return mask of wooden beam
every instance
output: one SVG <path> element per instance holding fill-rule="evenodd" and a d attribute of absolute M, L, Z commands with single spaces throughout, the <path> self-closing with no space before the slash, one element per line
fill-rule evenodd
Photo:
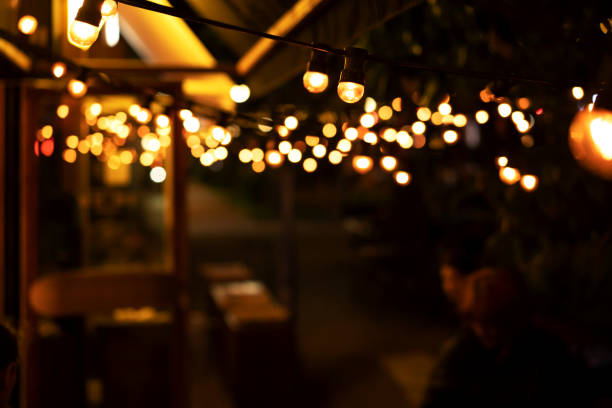
<path fill-rule="evenodd" d="M 299 24 L 316 10 L 325 0 L 298 0 L 295 4 L 268 29 L 267 33 L 279 36 L 286 36 Z M 236 71 L 239 75 L 244 76 L 248 74 L 263 58 L 274 46 L 276 42 L 269 39 L 261 38 L 240 58 L 236 65 Z"/>

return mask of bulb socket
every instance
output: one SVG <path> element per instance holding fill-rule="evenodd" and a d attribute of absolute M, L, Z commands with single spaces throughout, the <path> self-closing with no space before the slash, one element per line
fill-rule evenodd
<path fill-rule="evenodd" d="M 102 8 L 103 1 L 97 0 L 84 0 L 82 7 L 78 11 L 75 18 L 75 21 L 80 21 L 98 27 L 102 19 L 101 6 Z"/>
<path fill-rule="evenodd" d="M 309 61 L 307 65 L 307 72 L 316 72 L 326 74 L 328 73 L 328 57 L 326 52 L 316 49 L 312 49 Z"/>
<path fill-rule="evenodd" d="M 347 47 L 345 50 L 345 60 L 344 67 L 341 73 L 339 82 L 351 82 L 363 85 L 365 85 L 365 74 L 364 72 L 365 60 L 368 54 L 367 50 L 353 47 Z"/>

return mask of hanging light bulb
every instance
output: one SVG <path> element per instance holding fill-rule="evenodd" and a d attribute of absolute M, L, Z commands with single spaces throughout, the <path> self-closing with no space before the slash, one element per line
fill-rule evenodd
<path fill-rule="evenodd" d="M 34 16 L 30 15 L 24 15 L 19 19 L 18 23 L 18 27 L 19 31 L 25 35 L 33 35 L 36 30 L 38 26 L 37 20 Z"/>
<path fill-rule="evenodd" d="M 572 153 L 575 158 L 583 167 L 600 176 L 607 179 L 612 179 L 612 92 L 608 90 L 599 94 L 594 103 L 593 109 L 579 112 L 574 118 L 570 127 L 569 134 L 569 143 Z"/>
<path fill-rule="evenodd" d="M 52 65 L 52 73 L 56 78 L 60 78 L 63 77 L 66 72 L 66 66 L 63 62 L 57 62 Z"/>
<path fill-rule="evenodd" d="M 71 79 L 68 83 L 67 87 L 69 92 L 72 97 L 76 98 L 80 98 L 86 94 L 88 88 L 86 82 L 86 78 L 84 74 L 83 74 L 78 77 Z"/>
<path fill-rule="evenodd" d="M 373 161 L 371 157 L 363 155 L 358 155 L 353 157 L 352 164 L 355 171 L 360 174 L 366 174 L 372 169 L 373 165 Z"/>
<path fill-rule="evenodd" d="M 347 103 L 356 103 L 363 97 L 365 89 L 364 87 L 365 81 L 364 66 L 368 51 L 358 48 L 349 47 L 344 50 L 346 51 L 344 68 L 341 73 L 337 91 L 340 98 Z"/>
<path fill-rule="evenodd" d="M 319 50 L 313 49 L 307 67 L 307 69 L 303 76 L 303 84 L 307 91 L 313 93 L 321 93 L 328 87 L 329 79 L 328 74 L 327 53 Z"/>
<path fill-rule="evenodd" d="M 68 39 L 71 44 L 85 51 L 89 49 L 97 39 L 100 31 L 105 21 L 102 14 L 103 3 L 99 0 L 85 0 L 77 12 L 74 20 L 69 27 Z"/>
<path fill-rule="evenodd" d="M 231 87 L 230 92 L 230 98 L 236 103 L 241 103 L 245 102 L 249 99 L 250 95 L 250 88 L 245 84 L 236 84 Z"/>
<path fill-rule="evenodd" d="M 103 18 L 108 18 L 118 14 L 118 9 L 117 4 L 115 0 L 104 0 L 104 1 L 101 6 L 101 14 Z"/>

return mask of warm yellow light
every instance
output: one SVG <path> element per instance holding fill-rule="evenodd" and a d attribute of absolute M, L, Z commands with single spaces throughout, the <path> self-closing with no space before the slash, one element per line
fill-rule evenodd
<path fill-rule="evenodd" d="M 382 133 L 382 138 L 386 141 L 390 143 L 395 142 L 397 138 L 397 132 L 395 129 L 391 128 L 386 128 Z"/>
<path fill-rule="evenodd" d="M 612 112 L 597 107 L 590 111 L 583 111 L 578 113 L 573 120 L 569 132 L 569 141 L 572 154 L 579 163 L 589 170 L 598 175 L 607 179 L 612 179 Z"/>
<path fill-rule="evenodd" d="M 243 163 L 248 163 L 252 160 L 253 156 L 252 152 L 248 149 L 242 149 L 239 153 L 239 160 Z"/>
<path fill-rule="evenodd" d="M 207 167 L 210 166 L 216 161 L 214 155 L 209 151 L 206 152 L 200 156 L 200 162 L 203 166 Z"/>
<path fill-rule="evenodd" d="M 254 148 L 253 150 L 252 148 L 252 160 L 255 162 L 259 162 L 263 160 L 264 158 L 264 153 L 262 149 L 258 148 Z"/>
<path fill-rule="evenodd" d="M 152 118 L 152 114 L 150 110 L 146 108 L 141 108 L 136 117 L 136 119 L 139 123 L 144 124 L 150 122 Z"/>
<path fill-rule="evenodd" d="M 439 112 L 437 111 L 432 114 L 431 119 L 432 124 L 436 125 L 437 126 L 441 125 L 443 122 L 444 115 L 443 115 Z"/>
<path fill-rule="evenodd" d="M 385 105 L 385 106 L 380 107 L 378 111 L 378 114 L 381 120 L 390 120 L 393 115 L 393 109 L 390 107 Z"/>
<path fill-rule="evenodd" d="M 90 114 L 96 117 L 100 115 L 102 111 L 102 105 L 99 103 L 94 103 L 90 105 L 89 110 Z"/>
<path fill-rule="evenodd" d="M 50 139 L 53 135 L 53 127 L 49 125 L 45 125 L 41 130 L 42 135 L 44 139 Z"/>
<path fill-rule="evenodd" d="M 116 1 L 112 0 L 105 0 L 102 5 L 101 8 L 101 12 L 102 16 L 107 18 L 112 16 L 116 14 L 118 10 Z"/>
<path fill-rule="evenodd" d="M 355 171 L 360 174 L 365 174 L 371 170 L 373 166 L 373 159 L 368 156 L 358 155 L 353 157 L 352 165 Z"/>
<path fill-rule="evenodd" d="M 220 146 L 215 149 L 214 148 L 213 154 L 217 160 L 223 161 L 224 160 L 227 158 L 229 153 L 226 147 L 222 146 Z"/>
<path fill-rule="evenodd" d="M 154 154 L 150 152 L 143 152 L 140 156 L 139 161 L 141 165 L 146 167 L 151 165 L 153 162 L 155 158 Z"/>
<path fill-rule="evenodd" d="M 370 128 L 376 124 L 376 117 L 370 113 L 366 113 L 362 115 L 361 114 L 360 121 L 361 125 L 366 128 Z"/>
<path fill-rule="evenodd" d="M 511 115 L 512 111 L 512 110 L 511 106 L 507 103 L 502 103 L 498 105 L 498 112 L 500 116 L 505 118 Z"/>
<path fill-rule="evenodd" d="M 371 97 L 367 97 L 365 100 L 364 106 L 364 110 L 366 113 L 370 113 L 375 111 L 377 107 L 377 103 L 375 99 Z"/>
<path fill-rule="evenodd" d="M 476 112 L 475 117 L 476 121 L 480 124 L 482 124 L 486 123 L 489 119 L 489 115 L 487 111 L 483 110 L 480 110 Z"/>
<path fill-rule="evenodd" d="M 579 86 L 576 86 L 572 88 L 572 96 L 577 100 L 581 100 L 584 96 L 584 92 L 583 88 Z"/>
<path fill-rule="evenodd" d="M 95 144 L 97 145 L 92 145 L 90 148 L 91 153 L 95 156 L 98 156 L 102 154 L 103 150 L 103 146 L 100 144 Z M 117 169 L 119 166 L 119 164 L 117 164 Z"/>
<path fill-rule="evenodd" d="M 294 116 L 289 116 L 285 118 L 284 123 L 285 127 L 289 129 L 290 130 L 294 130 L 298 127 L 299 123 L 298 119 Z"/>
<path fill-rule="evenodd" d="M 37 20 L 34 16 L 28 15 L 24 15 L 19 19 L 18 24 L 18 28 L 20 32 L 26 35 L 32 35 L 36 31 L 38 24 Z"/>
<path fill-rule="evenodd" d="M 394 174 L 394 178 L 397 184 L 401 185 L 405 185 L 409 184 L 411 180 L 411 174 L 405 171 L 398 171 Z"/>
<path fill-rule="evenodd" d="M 310 173 L 314 172 L 317 168 L 317 162 L 315 159 L 311 158 L 306 158 L 303 163 L 303 167 L 306 172 Z"/>
<path fill-rule="evenodd" d="M 90 143 L 86 140 L 83 140 L 79 141 L 77 148 L 80 153 L 83 154 L 87 154 L 89 151 L 90 147 Z"/>
<path fill-rule="evenodd" d="M 277 167 L 281 165 L 283 161 L 283 157 L 281 153 L 275 150 L 271 150 L 266 152 L 265 157 L 266 162 L 272 167 Z"/>
<path fill-rule="evenodd" d="M 191 110 L 187 109 L 182 109 L 179 111 L 179 115 L 180 119 L 184 121 L 185 120 L 193 116 L 193 114 Z M 138 105 L 133 105 L 131 106 L 135 106 L 139 109 Z M 131 115 L 131 110 L 130 113 Z"/>
<path fill-rule="evenodd" d="M 429 120 L 431 117 L 431 112 L 429 108 L 425 107 L 421 107 L 417 109 L 417 114 L 416 112 L 417 117 L 419 120 L 424 122 Z"/>
<path fill-rule="evenodd" d="M 392 106 L 394 111 L 401 112 L 402 110 L 402 99 L 399 97 L 397 97 L 392 100 Z"/>
<path fill-rule="evenodd" d="M 426 130 L 426 126 L 423 122 L 419 121 L 415 121 L 417 122 L 414 122 L 411 128 L 414 133 L 417 134 L 423 134 Z"/>
<path fill-rule="evenodd" d="M 91 135 L 91 144 L 94 145 L 102 145 L 102 144 L 104 140 L 104 136 L 103 134 L 99 132 L 96 132 Z"/>
<path fill-rule="evenodd" d="M 317 158 L 321 158 L 325 156 L 327 150 L 325 146 L 321 144 L 319 144 L 313 147 L 313 155 Z"/>
<path fill-rule="evenodd" d="M 508 165 L 508 158 L 505 156 L 501 156 L 496 159 L 496 162 L 499 167 L 504 167 Z"/>
<path fill-rule="evenodd" d="M 292 147 L 292 146 L 291 142 L 287 141 L 281 141 L 278 146 L 278 149 L 281 153 L 286 155 L 287 154 L 291 151 Z"/>
<path fill-rule="evenodd" d="M 396 138 L 397 143 L 404 149 L 408 149 L 412 147 L 414 143 L 414 139 L 410 135 L 409 133 L 403 130 L 402 130 L 397 133 Z"/>
<path fill-rule="evenodd" d="M 520 180 L 521 178 L 520 172 L 516 169 L 511 167 L 502 167 L 499 171 L 499 176 L 502 182 L 506 184 L 510 185 L 514 184 Z"/>
<path fill-rule="evenodd" d="M 605 161 L 609 161 L 612 160 L 612 121 L 608 118 L 596 118 L 591 121 L 589 126 L 592 140 L 593 140 L 595 146 Z"/>
<path fill-rule="evenodd" d="M 466 116 L 462 114 L 459 114 L 454 116 L 453 121 L 454 126 L 459 127 L 463 127 L 467 125 L 467 118 Z"/>
<path fill-rule="evenodd" d="M 199 136 L 195 135 L 191 135 L 186 139 L 186 143 L 189 148 L 192 148 L 197 145 L 200 144 L 200 140 Z"/>
<path fill-rule="evenodd" d="M 454 123 L 454 116 L 452 115 L 442 115 L 442 124 L 445 125 L 450 125 Z"/>
<path fill-rule="evenodd" d="M 352 127 L 348 127 L 344 132 L 344 137 L 350 141 L 353 141 L 357 139 L 359 134 L 358 130 L 356 128 Z"/>
<path fill-rule="evenodd" d="M 365 91 L 364 85 L 352 82 L 339 82 L 337 90 L 338 94 L 341 100 L 347 103 L 354 103 L 358 102 L 362 98 Z"/>
<path fill-rule="evenodd" d="M 365 134 L 363 140 L 367 143 L 371 144 L 372 145 L 376 144 L 378 142 L 378 138 L 376 134 L 376 133 L 370 131 Z"/>
<path fill-rule="evenodd" d="M 279 125 L 281 126 L 277 126 L 277 133 L 282 137 L 287 137 L 290 133 L 289 129 L 285 126 L 283 125 Z"/>
<path fill-rule="evenodd" d="M 205 152 L 205 148 L 202 145 L 198 144 L 191 147 L 190 151 L 192 156 L 199 159 Z"/>
<path fill-rule="evenodd" d="M 79 98 L 85 95 L 87 91 L 87 85 L 82 81 L 78 79 L 74 78 L 75 79 L 71 79 L 68 83 L 68 90 L 72 97 L 77 98 Z"/>
<path fill-rule="evenodd" d="M 71 149 L 65 149 L 63 152 L 62 156 L 65 162 L 66 161 L 68 163 L 73 163 L 75 162 L 77 158 L 77 154 L 75 150 Z"/>
<path fill-rule="evenodd" d="M 310 135 L 308 135 L 305 137 L 305 141 L 308 146 L 312 147 L 316 146 L 319 142 L 319 137 Z"/>
<path fill-rule="evenodd" d="M 61 119 L 63 119 L 67 117 L 69 113 L 70 110 L 68 106 L 64 104 L 60 105 L 59 105 L 56 111 L 57 116 Z"/>
<path fill-rule="evenodd" d="M 453 144 L 457 142 L 458 140 L 458 134 L 456 131 L 452 130 L 447 130 L 443 133 L 443 137 L 444 141 L 448 144 Z"/>
<path fill-rule="evenodd" d="M 287 156 L 289 161 L 293 163 L 298 163 L 302 158 L 302 154 L 300 150 L 296 149 L 292 149 L 288 154 Z"/>
<path fill-rule="evenodd" d="M 526 110 L 531 106 L 531 102 L 528 98 L 524 97 L 522 97 L 517 100 L 517 106 L 521 109 Z"/>
<path fill-rule="evenodd" d="M 337 132 L 337 129 L 335 125 L 331 123 L 327 123 L 323 126 L 322 131 L 323 135 L 328 138 L 331 138 L 335 136 Z"/>
<path fill-rule="evenodd" d="M 266 166 L 264 162 L 262 161 L 253 161 L 252 165 L 251 165 L 254 172 L 258 173 L 262 173 L 265 169 Z"/>
<path fill-rule="evenodd" d="M 225 137 L 226 133 L 226 129 L 220 126 L 213 126 L 211 130 L 211 134 L 213 139 L 218 142 L 222 142 Z"/>
<path fill-rule="evenodd" d="M 61 62 L 57 62 L 52 65 L 52 70 L 51 68 L 52 73 L 56 78 L 60 78 L 64 76 L 66 72 L 66 65 Z"/>
<path fill-rule="evenodd" d="M 95 42 L 98 38 L 101 26 L 95 26 L 91 24 L 81 21 L 74 19 L 70 25 L 68 36 L 69 42 L 76 47 L 81 49 L 85 51 L 89 49 Z"/>
<path fill-rule="evenodd" d="M 525 120 L 522 120 L 518 122 L 517 121 L 516 126 L 518 131 L 522 133 L 524 133 L 528 131 L 530 127 L 530 126 L 529 122 Z"/>
<path fill-rule="evenodd" d="M 170 124 L 170 120 L 168 116 L 164 114 L 158 114 L 156 117 L 155 121 L 156 125 L 160 128 L 165 128 L 169 127 Z"/>
<path fill-rule="evenodd" d="M 397 166 L 397 160 L 395 157 L 391 156 L 385 156 L 381 158 L 380 164 L 383 169 L 390 172 L 391 171 L 395 170 Z"/>
<path fill-rule="evenodd" d="M 522 188 L 527 191 L 532 191 L 536 189 L 538 184 L 538 179 L 536 176 L 532 175 L 525 175 L 521 177 L 520 183 Z"/>
<path fill-rule="evenodd" d="M 162 183 L 166 178 L 166 172 L 164 168 L 160 166 L 155 166 L 157 167 L 153 167 L 150 171 L 150 177 L 153 182 L 158 183 Z"/>
<path fill-rule="evenodd" d="M 241 84 L 239 85 L 235 85 L 231 87 L 230 92 L 230 98 L 236 103 L 241 103 L 245 102 L 249 99 L 250 95 L 250 88 L 245 84 Z"/>
<path fill-rule="evenodd" d="M 338 142 L 337 146 L 337 150 L 338 150 L 341 152 L 346 153 L 350 151 L 352 147 L 352 142 L 347 139 L 342 139 Z"/>
<path fill-rule="evenodd" d="M 516 124 L 521 123 L 519 122 L 524 121 L 525 117 L 522 111 L 515 111 L 513 113 L 512 111 L 511 117 L 512 121 Z"/>
<path fill-rule="evenodd" d="M 336 150 L 334 150 L 329 153 L 328 158 L 331 164 L 337 165 L 338 164 L 342 161 L 343 157 L 342 153 Z"/>
<path fill-rule="evenodd" d="M 66 146 L 72 149 L 76 149 L 79 143 L 79 138 L 75 135 L 71 135 L 66 138 Z"/>
<path fill-rule="evenodd" d="M 213 135 L 207 135 L 204 140 L 207 147 L 213 149 L 211 148 L 216 148 L 219 144 L 219 142 L 215 140 L 212 136 Z"/>
<path fill-rule="evenodd" d="M 200 122 L 198 118 L 191 116 L 193 117 L 189 117 L 183 121 L 183 125 L 184 129 L 188 132 L 193 133 L 197 132 L 200 128 Z"/>
<path fill-rule="evenodd" d="M 451 111 L 452 113 L 452 108 L 450 104 L 448 103 L 441 103 L 438 107 L 438 111 L 443 115 L 450 115 Z"/>
<path fill-rule="evenodd" d="M 131 164 L 133 162 L 134 158 L 134 156 L 132 152 L 128 150 L 124 150 L 119 154 L 119 158 L 120 158 L 122 164 L 127 165 Z"/>
<path fill-rule="evenodd" d="M 303 84 L 307 91 L 311 93 L 320 93 L 326 90 L 329 83 L 329 79 L 328 75 L 320 72 L 306 71 L 303 76 Z"/>

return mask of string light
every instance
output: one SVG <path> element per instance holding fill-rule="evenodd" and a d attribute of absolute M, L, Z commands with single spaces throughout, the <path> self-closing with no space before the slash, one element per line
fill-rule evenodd
<path fill-rule="evenodd" d="M 572 96 L 577 100 L 581 100 L 584 96 L 584 90 L 580 86 L 576 86 L 572 88 L 571 93 L 572 91 Z"/>
<path fill-rule="evenodd" d="M 244 84 L 236 84 L 231 87 L 230 92 L 230 98 L 236 103 L 244 103 L 249 99 L 250 95 L 250 89 L 248 85 Z"/>
<path fill-rule="evenodd" d="M 363 49 L 351 47 L 345 48 L 345 60 L 344 67 L 341 73 L 337 91 L 340 99 L 347 103 L 355 103 L 362 99 L 365 90 L 365 78 L 364 69 L 365 59 L 367 55 L 367 51 Z"/>
<path fill-rule="evenodd" d="M 390 172 L 394 170 L 397 166 L 397 160 L 395 157 L 391 156 L 385 156 L 381 158 L 380 164 L 383 169 Z"/>
<path fill-rule="evenodd" d="M 303 165 L 304 170 L 309 173 L 316 171 L 317 167 L 317 162 L 315 159 L 311 158 L 308 158 L 304 160 Z"/>
<path fill-rule="evenodd" d="M 68 115 L 70 110 L 68 106 L 64 104 L 60 105 L 59 105 L 56 111 L 57 116 L 61 119 L 65 119 Z"/>
<path fill-rule="evenodd" d="M 411 128 L 412 130 L 415 134 L 422 134 L 424 133 L 426 129 L 426 125 L 422 122 L 421 121 L 417 121 L 415 122 L 414 122 Z"/>
<path fill-rule="evenodd" d="M 508 165 L 508 158 L 505 156 L 501 156 L 496 159 L 496 162 L 499 167 L 504 167 Z"/>
<path fill-rule="evenodd" d="M 69 92 L 72 97 L 76 98 L 80 98 L 84 96 L 87 92 L 88 87 L 84 80 L 80 78 L 74 78 L 69 81 L 67 86 Z"/>
<path fill-rule="evenodd" d="M 512 110 L 511 106 L 507 103 L 503 103 L 498 106 L 498 112 L 500 116 L 505 118 L 509 116 L 512 112 Z"/>
<path fill-rule="evenodd" d="M 294 130 L 298 127 L 299 123 L 298 119 L 294 116 L 289 116 L 285 118 L 284 123 L 285 127 L 289 129 L 290 130 Z"/>
<path fill-rule="evenodd" d="M 536 189 L 538 184 L 538 180 L 536 176 L 527 174 L 521 177 L 520 183 L 522 188 L 527 191 L 532 191 Z"/>
<path fill-rule="evenodd" d="M 358 155 L 353 157 L 352 165 L 355 171 L 360 174 L 366 174 L 372 169 L 373 165 L 373 159 L 368 156 Z"/>
<path fill-rule="evenodd" d="M 253 159 L 253 155 L 250 149 L 242 149 L 239 153 L 239 160 L 244 163 L 248 163 Z"/>
<path fill-rule="evenodd" d="M 183 125 L 184 129 L 188 132 L 193 133 L 197 132 L 200 128 L 200 122 L 197 118 L 192 116 L 187 118 L 183 121 Z"/>
<path fill-rule="evenodd" d="M 335 125 L 331 123 L 327 123 L 323 126 L 322 131 L 323 135 L 328 138 L 331 138 L 335 136 L 337 132 L 337 129 Z"/>
<path fill-rule="evenodd" d="M 443 140 L 448 144 L 453 144 L 457 142 L 458 140 L 458 134 L 456 131 L 452 130 L 446 130 L 443 134 Z"/>
<path fill-rule="evenodd" d="M 359 133 L 357 129 L 353 127 L 349 127 L 345 130 L 344 134 L 345 138 L 349 140 L 349 141 L 353 141 L 357 139 L 359 135 Z"/>
<path fill-rule="evenodd" d="M 371 97 L 367 97 L 364 104 L 364 111 L 367 113 L 371 113 L 375 111 L 377 107 L 377 103 L 375 99 Z"/>
<path fill-rule="evenodd" d="M 34 34 L 37 29 L 38 25 L 38 21 L 34 16 L 30 15 L 24 15 L 19 19 L 18 23 L 18 27 L 19 31 L 25 35 L 30 35 Z"/>
<path fill-rule="evenodd" d="M 281 153 L 286 155 L 287 154 L 291 151 L 292 147 L 292 146 L 291 142 L 287 141 L 281 141 L 278 146 L 278 149 Z"/>
<path fill-rule="evenodd" d="M 303 76 L 303 84 L 307 91 L 311 93 L 319 93 L 324 92 L 327 88 L 329 83 L 327 58 L 327 53 L 312 48 L 310 59 L 307 66 L 307 69 Z"/>
<path fill-rule="evenodd" d="M 160 166 L 155 166 L 157 167 L 153 167 L 150 171 L 150 179 L 156 183 L 162 183 L 166 178 L 166 172 L 164 168 Z"/>
<path fill-rule="evenodd" d="M 288 154 L 287 157 L 290 162 L 294 163 L 298 163 L 302 158 L 302 154 L 300 150 L 296 149 L 292 149 Z"/>
<path fill-rule="evenodd" d="M 78 48 L 85 51 L 89 49 L 97 39 L 100 31 L 105 21 L 102 14 L 102 9 L 103 3 L 98 0 L 85 0 L 77 12 L 75 18 L 69 25 L 68 39 L 71 44 Z"/>
<path fill-rule="evenodd" d="M 597 99 L 594 107 L 592 111 L 581 111 L 574 118 L 570 127 L 569 134 L 569 142 L 572 153 L 576 160 L 587 169 L 600 176 L 608 179 L 612 179 L 612 111 L 608 109 L 608 101 L 612 100 L 609 95 L 600 95 Z"/>
<path fill-rule="evenodd" d="M 360 120 L 361 125 L 366 128 L 370 128 L 376 124 L 376 118 L 373 114 L 369 113 L 364 113 L 366 114 L 361 115 Z"/>
<path fill-rule="evenodd" d="M 476 121 L 480 124 L 482 124 L 486 123 L 489 119 L 489 115 L 487 111 L 483 110 L 480 110 L 476 112 L 475 117 Z"/>
<path fill-rule="evenodd" d="M 66 71 L 66 65 L 62 62 L 55 62 L 52 66 L 51 71 L 54 77 L 58 78 L 58 79 L 63 77 L 65 75 Z"/>
<path fill-rule="evenodd" d="M 504 184 L 512 185 L 519 181 L 521 178 L 520 172 L 516 169 L 511 167 L 502 167 L 499 171 L 499 176 L 502 182 L 506 183 Z"/>
<path fill-rule="evenodd" d="M 419 120 L 424 122 L 429 120 L 431 117 L 431 112 L 429 108 L 425 107 L 421 107 L 417 109 L 417 114 L 416 112 L 417 117 Z"/>
<path fill-rule="evenodd" d="M 337 150 L 334 150 L 330 152 L 328 158 L 331 164 L 336 165 L 340 163 L 342 161 L 343 157 L 342 153 L 341 152 Z"/>
<path fill-rule="evenodd" d="M 325 146 L 321 144 L 319 144 L 313 147 L 313 155 L 317 158 L 323 158 L 325 155 L 327 150 Z"/>
<path fill-rule="evenodd" d="M 378 113 L 379 116 L 381 120 L 390 120 L 393 115 L 393 110 L 391 107 L 387 106 L 383 106 L 379 108 Z"/>
<path fill-rule="evenodd" d="M 448 115 L 452 112 L 452 108 L 450 104 L 445 102 L 443 103 L 441 103 L 438 107 L 438 112 L 439 112 L 443 115 Z"/>
<path fill-rule="evenodd" d="M 411 176 L 408 172 L 404 171 L 398 171 L 394 174 L 394 178 L 397 184 L 401 185 L 405 185 L 409 184 L 411 180 Z"/>

